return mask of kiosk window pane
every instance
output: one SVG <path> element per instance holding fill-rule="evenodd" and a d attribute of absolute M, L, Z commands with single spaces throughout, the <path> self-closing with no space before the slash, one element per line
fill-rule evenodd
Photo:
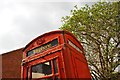
<path fill-rule="evenodd" d="M 58 69 L 56 59 L 53 60 L 54 69 L 54 73 L 58 73 Z"/>
<path fill-rule="evenodd" d="M 48 75 L 52 74 L 51 62 L 50 61 L 48 62 L 43 63 L 33 66 L 32 69 L 32 78 L 38 78 Z"/>
<path fill-rule="evenodd" d="M 28 56 L 32 55 L 33 54 L 34 54 L 32 50 L 28 52 L 27 55 Z"/>
<path fill-rule="evenodd" d="M 57 77 L 59 76 L 55 76 L 55 80 L 61 80 Z"/>
<path fill-rule="evenodd" d="M 51 44 L 53 46 L 58 45 L 58 39 L 56 39 L 52 41 Z"/>

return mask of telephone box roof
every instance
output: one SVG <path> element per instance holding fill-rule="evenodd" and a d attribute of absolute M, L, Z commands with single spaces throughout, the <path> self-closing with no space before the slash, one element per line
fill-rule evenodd
<path fill-rule="evenodd" d="M 78 41 L 79 44 L 79 42 L 74 35 L 71 33 L 65 30 L 55 30 L 57 31 L 53 31 L 45 33 L 37 37 L 27 44 L 23 50 L 23 51 L 31 44 L 38 39 L 43 37 L 44 36 L 50 34 L 48 35 L 53 34 L 57 34 L 58 33 L 72 35 L 70 36 L 75 37 L 73 38 L 77 40 L 75 41 Z"/>

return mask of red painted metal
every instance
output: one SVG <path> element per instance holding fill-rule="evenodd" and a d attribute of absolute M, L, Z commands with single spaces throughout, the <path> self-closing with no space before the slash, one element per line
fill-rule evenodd
<path fill-rule="evenodd" d="M 61 80 L 62 79 L 70 78 L 71 79 L 79 80 L 84 79 L 91 80 L 91 77 L 87 62 L 87 61 L 84 55 L 85 55 L 84 50 L 82 46 L 79 41 L 75 38 L 73 34 L 69 33 L 68 31 L 64 31 L 58 30 L 59 31 L 54 31 L 46 33 L 38 37 L 33 40 L 27 45 L 26 46 L 23 51 L 23 55 L 22 68 L 21 67 L 22 71 L 21 75 L 22 79 L 23 80 L 32 80 L 35 73 L 32 72 L 35 65 L 35 69 L 37 65 L 42 65 L 42 66 L 49 61 L 50 65 L 49 66 L 50 69 L 48 70 L 52 70 L 51 74 L 47 75 L 43 75 L 41 78 L 41 76 L 37 76 L 37 78 L 34 78 L 36 80 L 44 79 L 53 80 L 57 80 L 56 76 L 57 77 Z M 32 55 L 27 55 L 28 53 L 32 53 Z M 37 74 L 41 75 L 39 71 L 39 74 L 37 71 Z M 58 42 L 55 42 L 55 40 L 58 40 Z M 51 71 L 47 72 L 50 73 L 50 72 Z M 34 76 L 36 77 L 36 75 Z"/>

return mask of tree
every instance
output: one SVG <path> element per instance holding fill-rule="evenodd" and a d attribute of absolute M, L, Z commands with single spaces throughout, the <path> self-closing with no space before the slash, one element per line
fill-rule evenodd
<path fill-rule="evenodd" d="M 120 64 L 120 61 L 116 60 L 117 55 L 120 54 L 120 24 L 119 26 L 120 20 L 120 6 L 120 2 L 97 2 L 97 3 L 91 6 L 85 5 L 85 7 L 79 8 L 76 5 L 75 7 L 72 11 L 71 9 L 71 15 L 67 16 L 62 18 L 63 25 L 60 28 L 60 29 L 65 30 L 67 30 L 73 33 L 78 39 L 82 44 L 85 50 L 87 59 L 89 64 L 91 73 L 96 79 L 105 80 L 112 80 L 117 79 L 118 73 L 115 73 L 114 71 L 116 67 Z"/>

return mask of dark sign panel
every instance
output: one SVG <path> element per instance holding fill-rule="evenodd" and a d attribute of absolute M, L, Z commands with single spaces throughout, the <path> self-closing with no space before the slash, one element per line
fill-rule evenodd
<path fill-rule="evenodd" d="M 72 46 L 74 48 L 81 53 L 83 53 L 81 49 L 72 42 L 69 40 L 68 39 L 68 44 Z"/>
<path fill-rule="evenodd" d="M 58 45 L 58 39 L 56 39 L 52 41 L 47 43 L 48 44 L 45 44 L 32 50 L 27 53 L 27 56 L 29 56 L 36 53 L 39 53 L 52 47 Z"/>

